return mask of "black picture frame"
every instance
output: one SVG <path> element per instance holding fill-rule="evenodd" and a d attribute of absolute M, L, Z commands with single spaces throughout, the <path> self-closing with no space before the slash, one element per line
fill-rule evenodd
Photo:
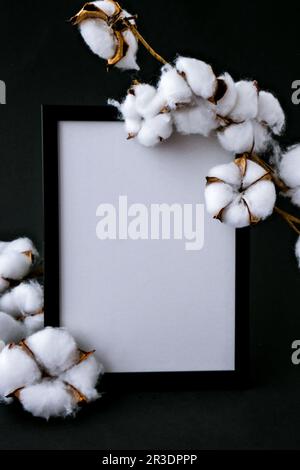
<path fill-rule="evenodd" d="M 228 371 L 146 372 L 106 373 L 102 381 L 102 390 L 117 390 L 120 386 L 125 390 L 162 390 L 212 388 L 246 388 L 249 384 L 249 247 L 250 243 L 249 228 L 236 230 L 236 258 L 235 263 L 236 269 L 235 292 L 235 369 Z M 42 112 L 43 192 L 44 196 L 44 248 L 45 270 L 44 284 L 45 288 L 45 323 L 49 326 L 60 326 L 59 308 L 60 282 L 59 205 L 59 189 L 58 170 L 59 166 L 58 141 L 58 122 L 63 121 L 117 121 L 118 117 L 116 109 L 110 106 L 66 106 L 42 105 Z"/>

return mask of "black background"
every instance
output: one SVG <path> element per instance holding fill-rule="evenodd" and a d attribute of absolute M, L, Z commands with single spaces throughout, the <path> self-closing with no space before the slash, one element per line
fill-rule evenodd
<path fill-rule="evenodd" d="M 300 368 L 291 363 L 291 343 L 300 337 L 299 292 L 299 274 L 293 252 L 295 236 L 283 222 L 275 216 L 251 231 L 251 260 L 250 347 L 252 380 L 249 389 L 241 391 L 206 391 L 130 393 L 120 389 L 82 411 L 75 420 L 45 422 L 31 417 L 16 406 L 0 407 L 0 449 L 144 449 L 148 448 L 187 449 L 267 449 L 300 448 Z M 32 237 L 41 251 L 43 242 L 42 177 L 40 116 L 40 104 L 69 104 L 86 105 L 105 104 L 106 97 L 122 97 L 130 82 L 130 74 L 114 70 L 106 74 L 104 63 L 89 52 L 76 31 L 66 20 L 83 5 L 79 0 L 1 1 L 0 56 L 0 78 L 7 84 L 7 104 L 0 107 L 0 238 L 7 239 L 23 235 Z M 286 1 L 281 5 L 259 1 L 243 2 L 188 2 L 166 0 L 158 2 L 128 0 L 122 4 L 132 13 L 139 14 L 139 28 L 161 55 L 171 60 L 177 52 L 206 60 L 212 64 L 217 72 L 227 70 L 236 78 L 256 78 L 262 88 L 270 89 L 278 96 L 287 114 L 287 131 L 282 143 L 287 144 L 300 140 L 300 107 L 291 103 L 291 83 L 300 77 L 300 52 L 299 43 L 300 3 Z M 143 70 L 139 77 L 152 81 L 159 70 L 158 62 L 140 50 L 139 62 Z"/>

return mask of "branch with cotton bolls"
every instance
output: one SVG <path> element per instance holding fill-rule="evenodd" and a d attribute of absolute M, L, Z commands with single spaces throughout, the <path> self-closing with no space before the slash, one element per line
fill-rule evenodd
<path fill-rule="evenodd" d="M 36 331 L 40 330 L 44 325 L 44 320 L 43 303 L 44 305 L 43 287 L 34 279 L 29 280 L 30 277 L 35 275 L 34 269 L 37 264 L 39 256 L 37 251 L 31 240 L 25 237 L 8 242 L 0 242 L 0 284 L 1 288 L 0 305 L 0 340 L 5 343 L 13 341 L 19 341 Z"/>
<path fill-rule="evenodd" d="M 95 388 L 99 378 L 103 373 L 103 366 L 97 362 L 92 351 L 86 353 L 78 348 L 74 339 L 66 330 L 58 328 L 44 328 L 44 298 L 43 287 L 35 278 L 41 271 L 36 268 L 39 255 L 31 240 L 27 238 L 20 238 L 11 242 L 0 242 L 0 274 L 2 295 L 0 297 L 0 401 L 9 404 L 14 399 L 18 399 L 24 409 L 36 416 L 48 419 L 52 417 L 63 417 L 75 414 L 81 404 L 91 402 L 100 396 Z"/>
<path fill-rule="evenodd" d="M 184 135 L 197 134 L 207 136 L 216 135 L 221 146 L 227 151 L 233 153 L 234 161 L 232 165 L 212 169 L 208 178 L 208 184 L 205 196 L 208 210 L 216 218 L 235 227 L 242 227 L 255 224 L 269 216 L 274 212 L 281 216 L 296 233 L 300 236 L 300 219 L 275 206 L 276 195 L 275 186 L 278 192 L 289 197 L 294 204 L 300 206 L 300 156 L 300 146 L 293 147 L 277 159 L 276 165 L 269 165 L 261 156 L 271 151 L 271 160 L 275 160 L 272 153 L 278 152 L 278 144 L 273 137 L 281 135 L 285 127 L 285 115 L 277 98 L 271 93 L 260 89 L 256 81 L 242 80 L 235 82 L 228 71 L 217 77 L 210 65 L 198 59 L 178 56 L 174 63 L 169 63 L 156 53 L 149 44 L 144 42 L 140 33 L 136 34 L 136 17 L 132 17 L 113 0 L 85 4 L 83 8 L 72 20 L 74 24 L 79 24 L 80 31 L 85 41 L 95 53 L 117 67 L 137 70 L 138 66 L 129 59 L 136 56 L 139 38 L 153 56 L 163 64 L 158 82 L 156 86 L 134 81 L 123 101 L 108 100 L 109 104 L 118 108 L 121 117 L 124 121 L 128 139 L 136 139 L 141 144 L 147 147 L 154 146 L 170 138 L 175 131 Z M 227 175 L 232 171 L 235 175 L 235 181 L 231 182 L 210 175 L 215 172 Z M 245 182 L 250 170 L 262 175 L 259 181 L 253 180 L 248 187 Z M 125 49 L 123 47 L 126 42 L 124 34 L 132 33 L 136 41 L 133 46 L 128 43 Z M 215 213 L 218 197 L 222 200 L 221 194 L 225 198 L 219 212 Z M 95 24 L 95 10 L 101 9 L 100 17 Z M 300 242 L 296 249 L 297 256 L 300 260 Z M 94 45 L 101 43 L 101 51 Z M 129 57 L 126 64 L 126 52 Z M 214 185 L 210 182 L 215 178 Z M 107 16 L 103 16 L 103 10 Z"/>
<path fill-rule="evenodd" d="M 97 383 L 103 372 L 103 366 L 94 358 L 94 351 L 86 353 L 79 349 L 73 337 L 64 328 L 56 328 L 48 327 L 15 344 L 10 344 L 2 348 L 0 355 L 0 399 L 9 404 L 13 399 L 17 399 L 26 411 L 30 412 L 36 417 L 47 419 L 51 417 L 64 417 L 75 414 L 78 410 L 80 405 L 96 400 L 100 396 L 96 388 Z"/>

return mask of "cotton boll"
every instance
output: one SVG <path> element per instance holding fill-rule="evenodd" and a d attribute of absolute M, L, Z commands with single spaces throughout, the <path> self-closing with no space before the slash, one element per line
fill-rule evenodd
<path fill-rule="evenodd" d="M 137 137 L 139 142 L 143 145 L 149 147 L 158 144 L 161 140 L 165 140 L 171 136 L 172 132 L 172 122 L 171 118 L 169 114 L 161 114 L 157 116 L 144 121 L 144 123 Z"/>
<path fill-rule="evenodd" d="M 255 82 L 249 81 L 240 81 L 235 84 L 237 92 L 237 99 L 234 107 L 230 113 L 230 117 L 233 121 L 238 122 L 242 122 L 249 119 L 253 119 L 257 116 L 258 108 L 258 92 L 257 87 Z"/>
<path fill-rule="evenodd" d="M 235 193 L 233 189 L 230 185 L 220 182 L 216 183 L 212 183 L 207 185 L 205 189 L 205 199 L 207 212 L 213 216 L 217 216 L 220 211 L 225 207 L 232 202 L 235 196 Z"/>
<path fill-rule="evenodd" d="M 207 99 L 213 96 L 215 92 L 217 83 L 216 78 L 214 74 L 211 66 L 200 60 L 194 59 L 193 58 L 179 57 L 176 62 L 176 67 L 178 71 L 185 74 L 186 80 L 194 93 L 199 96 Z"/>
<path fill-rule="evenodd" d="M 5 343 L 18 342 L 25 337 L 25 329 L 23 323 L 15 319 L 6 313 L 0 311 L 0 339 L 4 341 Z"/>
<path fill-rule="evenodd" d="M 252 184 L 262 177 L 266 174 L 266 170 L 260 165 L 248 159 L 247 160 L 246 171 L 244 177 L 243 175 L 243 179 L 242 188 L 245 189 Z"/>
<path fill-rule="evenodd" d="M 99 395 L 95 387 L 99 378 L 99 376 L 103 374 L 104 370 L 102 365 L 98 363 L 94 356 L 89 356 L 88 358 L 77 365 L 70 369 L 61 376 L 62 380 L 70 384 L 82 393 L 87 399 L 89 401 L 97 399 Z"/>
<path fill-rule="evenodd" d="M 74 339 L 65 329 L 48 327 L 43 330 L 36 333 L 26 339 L 26 343 L 35 356 L 39 364 L 52 376 L 56 376 L 75 364 L 79 358 L 79 353 Z"/>
<path fill-rule="evenodd" d="M 19 400 L 20 401 L 25 410 L 33 414 L 33 416 L 48 419 L 51 417 L 65 417 L 71 414 L 76 410 L 77 404 L 75 398 L 62 381 L 58 380 L 54 380 L 44 379 L 43 381 L 37 384 L 29 386 L 20 391 Z"/>
<path fill-rule="evenodd" d="M 43 288 L 39 283 L 35 281 L 29 282 L 24 282 L 10 291 L 3 295 L 0 299 L 0 309 L 12 315 L 17 317 L 21 315 L 31 315 L 36 313 L 40 311 L 43 307 Z"/>
<path fill-rule="evenodd" d="M 256 121 L 257 120 L 252 120 L 253 131 L 254 141 L 254 148 L 253 150 L 257 153 L 262 153 L 266 151 L 271 144 L 271 140 L 272 140 L 269 132 L 265 125 L 263 125 Z"/>
<path fill-rule="evenodd" d="M 299 144 L 289 148 L 282 156 L 281 161 L 279 165 L 279 174 L 281 178 L 288 187 L 293 188 L 300 186 L 300 146 Z"/>
<path fill-rule="evenodd" d="M 192 91 L 185 80 L 178 72 L 175 67 L 167 66 L 162 67 L 162 72 L 158 87 L 158 91 L 160 95 L 164 98 L 167 104 L 171 109 L 175 109 L 179 104 L 186 104 L 191 102 L 192 96 Z"/>
<path fill-rule="evenodd" d="M 122 34 L 128 47 L 127 51 L 125 55 L 115 66 L 120 69 L 129 70 L 138 70 L 140 69 L 136 61 L 136 56 L 138 49 L 138 44 L 137 40 L 133 34 L 130 30 L 125 30 Z"/>
<path fill-rule="evenodd" d="M 248 226 L 250 222 L 249 212 L 246 205 L 239 196 L 235 201 L 226 208 L 224 210 L 222 214 L 222 220 L 224 223 L 236 228 L 242 228 Z"/>
<path fill-rule="evenodd" d="M 250 152 L 253 146 L 253 127 L 251 121 L 247 121 L 240 124 L 232 124 L 218 132 L 217 135 L 220 143 L 225 150 L 238 154 L 246 152 Z"/>
<path fill-rule="evenodd" d="M 27 316 L 23 321 L 24 326 L 25 330 L 25 335 L 24 335 L 26 338 L 31 335 L 43 329 L 44 327 L 44 314 L 36 314 L 38 315 Z"/>
<path fill-rule="evenodd" d="M 234 107 L 236 103 L 237 99 L 237 89 L 233 80 L 231 76 L 226 72 L 217 79 L 225 81 L 226 91 L 222 98 L 217 101 L 216 109 L 217 115 L 224 117 L 228 116 Z"/>
<path fill-rule="evenodd" d="M 199 134 L 204 136 L 208 136 L 212 130 L 216 129 L 218 125 L 218 122 L 216 118 L 215 111 L 214 107 L 210 103 L 205 100 L 197 98 L 195 105 L 173 111 L 172 115 L 175 126 L 178 132 L 185 135 L 194 134 Z"/>
<path fill-rule="evenodd" d="M 41 377 L 41 372 L 34 360 L 19 346 L 7 346 L 0 352 L 0 396 L 4 397 L 20 388 L 37 382 Z"/>
<path fill-rule="evenodd" d="M 277 98 L 269 92 L 261 91 L 258 97 L 258 112 L 257 117 L 258 121 L 262 122 L 268 125 L 272 130 L 274 134 L 279 135 L 282 131 L 284 127 L 285 123 L 285 116 L 280 104 Z"/>
<path fill-rule="evenodd" d="M 5 251 L 0 255 L 0 274 L 2 278 L 15 280 L 19 280 L 26 276 L 29 272 L 32 266 L 32 262 L 30 258 L 24 254 L 13 251 Z"/>
<path fill-rule="evenodd" d="M 276 192 L 274 184 L 270 181 L 266 180 L 261 180 L 251 186 L 246 190 L 244 194 L 244 198 L 248 205 L 250 211 L 252 215 L 259 219 L 264 219 L 271 215 L 273 211 L 276 199 Z"/>

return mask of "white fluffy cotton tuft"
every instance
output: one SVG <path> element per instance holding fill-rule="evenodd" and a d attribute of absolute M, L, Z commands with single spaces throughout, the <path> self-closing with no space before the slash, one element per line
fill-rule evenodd
<path fill-rule="evenodd" d="M 26 335 L 26 329 L 23 322 L 17 320 L 12 317 L 6 313 L 0 311 L 0 339 L 6 343 L 17 342 L 21 341 Z"/>
<path fill-rule="evenodd" d="M 275 96 L 268 92 L 264 91 L 260 91 L 258 98 L 258 111 L 257 118 L 260 122 L 264 123 L 271 129 L 274 134 L 279 135 L 283 131 L 285 123 L 285 116 L 280 104 L 278 100 Z"/>
<path fill-rule="evenodd" d="M 24 282 L 19 285 L 3 295 L 0 299 L 0 309 L 16 317 L 31 315 L 38 313 L 43 309 L 43 288 L 38 282 L 34 281 Z"/>
<path fill-rule="evenodd" d="M 238 154 L 246 152 L 250 152 L 253 147 L 254 140 L 253 133 L 253 127 L 251 121 L 246 121 L 240 124 L 232 124 L 222 129 L 217 133 L 219 141 L 223 148 L 228 151 Z"/>
<path fill-rule="evenodd" d="M 7 346 L 0 352 L 0 397 L 3 398 L 20 388 L 37 382 L 41 377 L 41 372 L 36 363 L 20 346 Z"/>
<path fill-rule="evenodd" d="M 298 144 L 289 148 L 282 156 L 279 166 L 279 174 L 281 178 L 288 187 L 294 189 L 300 187 L 300 144 Z"/>
<path fill-rule="evenodd" d="M 247 81 L 243 80 L 236 83 L 235 85 L 237 93 L 237 97 L 236 102 L 233 108 L 230 113 L 230 117 L 233 121 L 238 123 L 246 120 L 253 119 L 257 116 L 258 108 L 258 92 L 256 83 L 251 81 Z"/>
<path fill-rule="evenodd" d="M 179 57 L 176 62 L 176 67 L 179 72 L 184 74 L 187 82 L 191 88 L 194 94 L 203 98 L 206 99 L 213 97 L 216 89 L 217 82 L 211 66 L 200 60 L 184 57 Z"/>
<path fill-rule="evenodd" d="M 228 116 L 234 107 L 236 103 L 237 99 L 237 89 L 233 80 L 231 76 L 227 72 L 217 78 L 220 80 L 223 80 L 226 86 L 226 90 L 222 98 L 217 101 L 216 109 L 217 115 L 224 117 Z"/>
<path fill-rule="evenodd" d="M 191 89 L 181 74 L 173 67 L 169 65 L 165 65 L 162 69 L 161 77 L 158 86 L 158 92 L 160 96 L 164 99 L 166 103 L 171 109 L 175 109 L 179 105 L 190 103 L 192 99 L 193 94 Z"/>
<path fill-rule="evenodd" d="M 172 114 L 172 115 L 176 129 L 179 133 L 186 135 L 191 134 L 199 134 L 205 136 L 207 136 L 214 130 L 218 127 L 218 122 L 216 118 L 214 106 L 207 101 L 201 98 L 197 98 L 197 100 L 195 100 L 195 104 L 188 107 L 176 110 Z"/>
<path fill-rule="evenodd" d="M 75 341 L 68 331 L 62 328 L 56 328 L 48 327 L 27 338 L 26 343 L 30 349 L 34 354 L 36 359 L 43 369 L 44 369 L 52 376 L 57 376 L 75 364 L 79 358 L 79 353 Z"/>
<path fill-rule="evenodd" d="M 154 146 L 160 142 L 167 139 L 171 136 L 172 132 L 172 120 L 170 114 L 160 114 L 152 118 L 145 120 L 137 136 L 139 142 L 143 145 L 149 147 Z"/>
<path fill-rule="evenodd" d="M 70 384 L 81 392 L 89 401 L 97 399 L 99 395 L 96 389 L 97 382 L 99 378 L 104 372 L 103 366 L 96 361 L 95 357 L 92 355 L 83 361 L 71 368 L 61 376 L 62 380 L 63 380 Z"/>
<path fill-rule="evenodd" d="M 51 417 L 65 417 L 72 414 L 76 409 L 77 404 L 74 396 L 68 389 L 66 384 L 59 380 L 45 379 L 39 383 L 29 386 L 21 390 L 19 398 L 20 401 L 25 410 L 29 412 L 34 416 L 44 418 L 48 420 Z"/>

